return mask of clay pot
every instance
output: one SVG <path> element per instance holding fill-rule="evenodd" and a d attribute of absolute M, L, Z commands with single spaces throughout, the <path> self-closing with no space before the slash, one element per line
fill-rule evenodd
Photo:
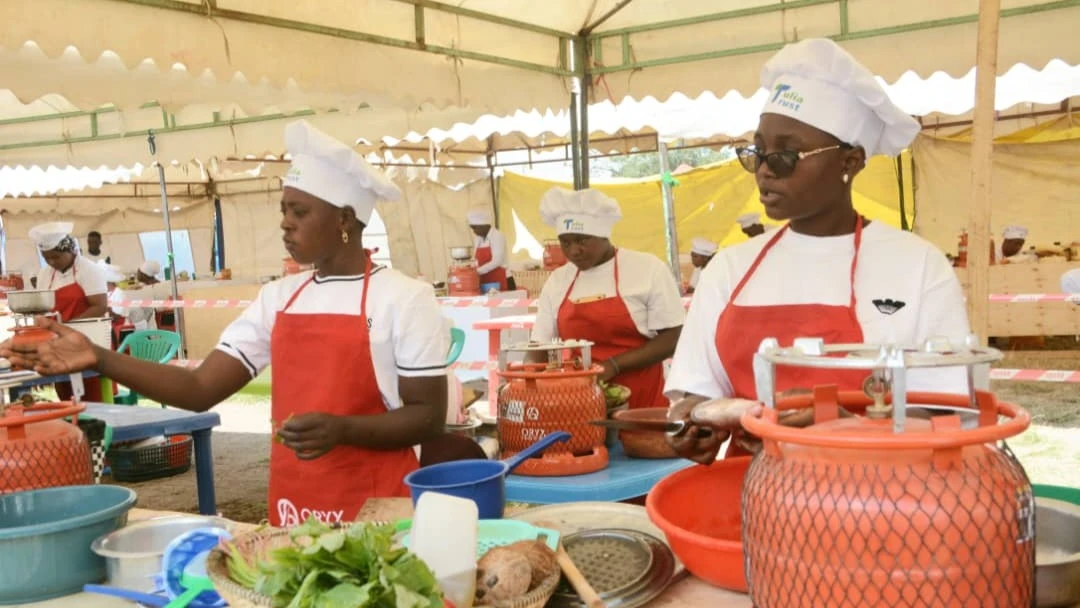
<path fill-rule="evenodd" d="M 625 454 L 631 458 L 654 459 L 662 459 L 677 458 L 678 456 L 668 444 L 666 438 L 666 433 L 660 431 L 638 430 L 619 430 L 618 434 Z M 611 417 L 616 420 L 627 421 L 667 421 L 668 407 L 655 407 L 616 411 Z"/>

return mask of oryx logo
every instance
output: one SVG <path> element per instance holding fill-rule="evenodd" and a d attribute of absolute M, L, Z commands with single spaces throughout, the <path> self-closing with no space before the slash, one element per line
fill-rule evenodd
<path fill-rule="evenodd" d="M 905 302 L 888 299 L 876 299 L 871 301 L 881 313 L 887 315 L 893 315 L 905 306 Z"/>
<path fill-rule="evenodd" d="M 324 524 L 341 523 L 344 512 L 339 510 L 316 510 L 305 508 L 298 508 L 293 502 L 286 498 L 282 498 L 278 500 L 277 507 L 280 527 L 291 527 L 299 525 L 311 517 L 314 517 Z"/>

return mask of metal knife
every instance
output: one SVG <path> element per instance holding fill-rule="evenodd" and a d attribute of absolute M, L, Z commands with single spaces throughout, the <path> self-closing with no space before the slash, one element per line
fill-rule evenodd
<path fill-rule="evenodd" d="M 590 424 L 622 430 L 665 432 L 674 435 L 679 435 L 685 430 L 686 426 L 685 422 L 651 421 L 635 421 L 615 420 L 610 419 L 606 420 L 596 420 L 590 421 Z"/>

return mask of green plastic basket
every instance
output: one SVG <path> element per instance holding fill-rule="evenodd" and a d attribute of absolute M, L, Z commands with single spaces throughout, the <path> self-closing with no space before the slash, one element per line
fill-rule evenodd
<path fill-rule="evenodd" d="M 499 519 L 480 520 L 478 524 L 478 548 L 477 555 L 483 555 L 493 547 L 506 545 L 525 540 L 537 540 L 541 535 L 546 536 L 545 542 L 554 552 L 558 548 L 560 533 L 552 529 L 537 527 L 522 521 Z M 412 520 L 402 520 L 395 523 L 395 529 L 399 532 L 405 532 L 411 528 Z M 405 534 L 402 539 L 402 545 L 408 549 L 411 534 Z"/>

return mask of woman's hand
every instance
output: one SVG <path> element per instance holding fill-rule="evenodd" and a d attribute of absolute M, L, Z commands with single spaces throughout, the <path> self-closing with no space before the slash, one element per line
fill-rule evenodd
<path fill-rule="evenodd" d="M 669 410 L 667 418 L 672 422 L 682 422 L 686 424 L 685 428 L 678 436 L 668 435 L 666 440 L 676 453 L 685 458 L 703 464 L 711 464 L 717 457 L 720 447 L 730 434 L 727 430 L 711 428 L 694 422 L 692 413 L 699 404 L 706 402 L 706 398 L 695 396 L 689 396 L 675 403 Z"/>
<path fill-rule="evenodd" d="M 607 382 L 609 381 L 619 374 L 620 371 L 613 359 L 608 359 L 601 362 L 603 370 L 598 377 L 598 380 L 602 382 Z"/>
<path fill-rule="evenodd" d="M 16 345 L 10 340 L 0 344 L 0 356 L 8 359 L 13 365 L 26 369 L 32 369 L 40 374 L 48 376 L 74 373 L 97 368 L 100 360 L 91 341 L 83 334 L 47 317 L 39 317 L 35 319 L 35 326 L 54 332 L 58 337 L 47 342 L 34 344 Z"/>
<path fill-rule="evenodd" d="M 324 455 L 343 442 L 344 425 L 340 417 L 329 414 L 316 412 L 299 415 L 289 418 L 281 427 L 279 434 L 285 446 L 295 451 L 299 459 L 304 460 L 316 459 Z"/>

